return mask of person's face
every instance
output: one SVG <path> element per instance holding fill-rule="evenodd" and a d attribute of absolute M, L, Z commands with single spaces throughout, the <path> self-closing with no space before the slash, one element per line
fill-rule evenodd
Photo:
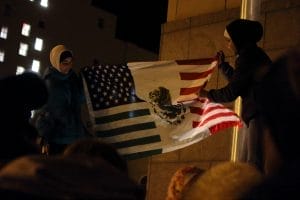
<path fill-rule="evenodd" d="M 59 65 L 59 69 L 61 73 L 66 74 L 70 71 L 73 65 L 73 59 L 71 57 L 64 59 Z"/>
<path fill-rule="evenodd" d="M 234 53 L 236 53 L 236 49 L 234 44 L 232 40 L 229 38 L 225 37 L 226 45 L 227 48 Z"/>

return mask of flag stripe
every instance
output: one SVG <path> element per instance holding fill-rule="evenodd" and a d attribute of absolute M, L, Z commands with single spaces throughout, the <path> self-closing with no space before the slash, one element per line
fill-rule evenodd
<path fill-rule="evenodd" d="M 121 142 L 129 140 L 133 140 L 139 138 L 153 136 L 158 134 L 158 130 L 156 129 L 148 129 L 146 130 L 142 130 L 119 135 L 108 137 L 102 138 L 107 142 L 112 143 Z"/>
<path fill-rule="evenodd" d="M 96 116 L 104 116 L 108 114 L 112 115 L 120 113 L 125 112 L 132 110 L 136 110 L 145 109 L 149 107 L 149 103 L 145 102 L 134 102 L 129 104 L 121 105 L 109 108 L 97 110 L 93 111 L 95 117 Z"/>
<path fill-rule="evenodd" d="M 207 79 L 198 79 L 194 80 L 181 80 L 180 87 L 177 89 L 183 88 L 198 87 L 204 85 Z"/>
<path fill-rule="evenodd" d="M 218 110 L 222 110 L 220 111 L 224 110 L 222 111 L 232 112 L 232 111 L 226 108 L 222 105 L 220 105 L 212 103 L 213 104 L 208 105 L 202 114 L 204 115 L 212 112 Z"/>
<path fill-rule="evenodd" d="M 222 105 L 213 104 L 211 105 L 207 105 L 205 109 L 198 107 L 190 107 L 190 112 L 196 114 L 200 115 L 204 115 L 212 112 L 218 110 L 217 112 L 223 111 L 223 112 L 227 111 L 225 112 L 230 112 L 234 113 L 232 111 L 226 108 Z"/>
<path fill-rule="evenodd" d="M 151 115 L 146 115 L 148 116 L 142 116 L 134 118 L 131 119 L 131 118 L 120 120 L 104 124 L 99 124 L 94 126 L 94 130 L 97 131 L 105 131 L 113 129 L 120 128 L 125 126 L 129 126 L 137 124 L 145 123 L 149 122 L 153 122 L 153 119 L 151 119 Z"/>
<path fill-rule="evenodd" d="M 199 126 L 203 126 L 207 123 L 213 121 L 215 119 L 219 119 L 217 118 L 229 116 L 230 117 L 234 114 L 231 112 L 221 113 L 219 112 L 213 115 L 208 117 L 202 121 L 193 121 L 193 126 L 194 128 Z"/>
<path fill-rule="evenodd" d="M 130 140 L 121 142 L 113 143 L 113 145 L 117 148 L 123 148 L 133 146 L 142 145 L 151 143 L 160 142 L 161 140 L 161 139 L 160 135 L 155 135 L 153 136 L 146 137 Z"/>
<path fill-rule="evenodd" d="M 175 102 L 178 103 L 182 103 L 187 105 L 196 102 L 199 97 L 198 93 L 193 93 L 186 95 L 182 95 L 177 98 Z"/>
<path fill-rule="evenodd" d="M 209 121 L 204 125 L 195 127 L 195 128 L 181 135 L 172 138 L 179 140 L 177 141 L 183 141 L 189 139 L 193 139 L 199 135 L 205 134 L 206 130 L 207 131 L 211 134 L 209 128 L 217 124 L 225 123 L 229 121 L 237 121 L 239 126 L 241 126 L 241 121 L 239 117 L 232 115 L 234 116 L 230 116 L 220 117 L 216 119 Z"/>
<path fill-rule="evenodd" d="M 145 157 L 148 157 L 153 155 L 160 154 L 162 153 L 162 149 L 160 148 L 161 149 L 156 149 L 147 151 L 143 151 L 135 153 L 129 154 L 125 154 L 121 155 L 127 160 L 131 160 L 138 159 Z"/>
<path fill-rule="evenodd" d="M 215 109 L 210 112 L 206 113 L 201 116 L 201 120 L 204 124 L 205 121 L 213 120 L 215 118 L 226 116 L 235 116 L 235 113 L 233 111 L 226 109 L 222 108 L 224 109 Z"/>
<path fill-rule="evenodd" d="M 124 112 L 119 113 L 112 115 L 103 116 L 99 117 L 95 117 L 95 123 L 98 124 L 103 124 L 115 121 L 120 120 L 131 118 L 139 117 L 141 116 L 150 115 L 150 113 L 149 109 L 138 109 L 140 110 L 135 110 Z"/>
<path fill-rule="evenodd" d="M 112 129 L 104 131 L 96 131 L 96 135 L 99 137 L 109 137 L 123 134 L 140 130 L 155 129 L 156 127 L 155 123 L 153 122 L 148 122 L 144 123 L 136 124 L 128 126 L 124 126 L 119 128 Z"/>
<path fill-rule="evenodd" d="M 190 94 L 199 92 L 201 90 L 202 86 L 198 86 L 198 87 L 183 88 L 180 88 L 180 95 L 189 95 Z"/>
<path fill-rule="evenodd" d="M 214 134 L 221 130 L 235 126 L 240 126 L 241 124 L 241 122 L 239 121 L 228 121 L 220 123 L 219 123 L 215 125 L 210 127 L 209 129 L 212 135 L 213 134 Z"/>
<path fill-rule="evenodd" d="M 214 69 L 210 69 L 210 70 L 200 73 L 192 72 L 188 73 L 182 72 L 180 72 L 180 76 L 181 80 L 194 80 L 198 79 L 205 78 L 214 71 L 212 70 Z"/>
<path fill-rule="evenodd" d="M 212 63 L 213 62 L 217 60 L 216 58 L 202 58 L 200 59 L 196 59 L 180 60 L 176 60 L 176 63 L 179 65 L 211 65 Z"/>

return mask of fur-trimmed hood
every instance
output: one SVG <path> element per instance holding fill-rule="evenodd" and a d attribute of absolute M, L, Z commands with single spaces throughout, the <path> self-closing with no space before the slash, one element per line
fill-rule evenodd
<path fill-rule="evenodd" d="M 68 49 L 67 48 L 65 45 L 58 45 L 53 48 L 52 49 L 50 53 L 50 59 L 51 65 L 59 71 L 60 71 L 59 69 L 59 65 L 62 60 L 62 56 L 68 56 L 64 58 L 70 57 L 74 57 L 73 56 L 72 52 Z"/>

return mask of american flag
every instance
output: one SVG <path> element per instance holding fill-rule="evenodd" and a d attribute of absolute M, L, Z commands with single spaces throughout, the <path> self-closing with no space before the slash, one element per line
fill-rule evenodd
<path fill-rule="evenodd" d="M 105 141 L 114 145 L 122 155 L 128 159 L 133 159 L 173 151 L 193 144 L 223 129 L 241 124 L 240 118 L 231 110 L 226 108 L 221 104 L 210 102 L 205 98 L 199 98 L 197 94 L 209 79 L 217 63 L 213 57 L 208 59 L 181 60 L 173 61 L 133 62 L 123 65 L 101 65 L 89 67 L 85 67 L 82 71 L 85 88 L 85 92 L 88 102 L 89 111 L 92 121 L 92 125 L 95 135 Z"/>

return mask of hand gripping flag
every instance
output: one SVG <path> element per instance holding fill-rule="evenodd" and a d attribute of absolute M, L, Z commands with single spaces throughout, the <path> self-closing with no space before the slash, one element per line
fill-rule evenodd
<path fill-rule="evenodd" d="M 124 157 L 128 159 L 134 159 L 152 155 L 164 153 L 180 149 L 200 141 L 209 136 L 216 133 L 222 129 L 241 125 L 241 120 L 233 111 L 220 104 L 211 102 L 207 99 L 198 97 L 198 93 L 208 80 L 217 64 L 216 59 L 210 58 L 208 59 L 180 60 L 174 61 L 134 62 L 125 65 L 101 65 L 83 68 L 82 72 L 90 116 L 92 120 L 92 128 L 96 136 L 109 143 L 113 144 Z"/>

